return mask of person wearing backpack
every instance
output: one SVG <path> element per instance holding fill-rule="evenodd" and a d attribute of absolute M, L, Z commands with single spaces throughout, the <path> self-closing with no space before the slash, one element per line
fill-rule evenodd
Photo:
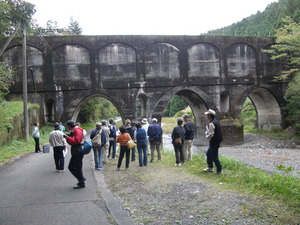
<path fill-rule="evenodd" d="M 66 123 L 68 130 L 70 130 L 71 131 L 69 135 L 63 135 L 69 145 L 71 145 L 71 157 L 68 168 L 73 175 L 75 176 L 78 181 L 77 185 L 74 186 L 74 190 L 75 189 L 85 188 L 85 180 L 86 180 L 83 175 L 82 168 L 83 163 L 82 162 L 83 158 L 83 154 L 80 153 L 82 147 L 83 135 L 83 129 L 80 127 L 75 125 L 75 121 L 70 120 Z"/>
<path fill-rule="evenodd" d="M 101 128 L 101 124 L 98 122 L 96 123 L 96 127 L 91 133 L 90 138 L 92 143 L 92 147 L 94 154 L 95 169 L 101 171 L 103 170 L 102 164 L 103 146 L 104 146 L 106 142 L 106 138 L 105 134 L 102 130 Z"/>
<path fill-rule="evenodd" d="M 116 132 L 117 130 L 114 124 L 114 120 L 112 118 L 109 121 L 109 123 L 108 127 L 110 131 L 109 136 L 109 145 L 108 158 L 112 157 L 112 159 L 116 159 L 116 141 L 115 141 L 117 136 Z M 112 153 L 111 151 L 112 149 Z"/>

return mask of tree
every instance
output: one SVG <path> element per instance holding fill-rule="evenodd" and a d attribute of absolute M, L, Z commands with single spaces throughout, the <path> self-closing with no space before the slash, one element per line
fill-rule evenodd
<path fill-rule="evenodd" d="M 268 50 L 264 50 L 264 52 L 273 54 L 274 55 L 270 58 L 274 60 L 279 59 L 287 60 L 288 64 L 288 68 L 286 70 L 282 71 L 282 75 L 276 79 L 285 79 L 292 78 L 298 71 L 299 73 L 300 63 L 300 24 L 293 21 L 290 17 L 285 17 L 287 18 L 282 19 L 284 23 L 282 27 L 278 28 L 276 32 L 276 44 L 271 46 L 272 49 Z"/>
<path fill-rule="evenodd" d="M 168 102 L 163 112 L 163 116 L 169 117 L 173 117 L 175 114 L 181 110 L 185 109 L 188 105 L 186 101 L 181 97 L 177 95 L 174 95 Z"/>
<path fill-rule="evenodd" d="M 33 4 L 26 2 L 22 0 L 5 0 L 1 2 L 0 3 L 0 35 L 9 36 L 10 36 L 7 40 L 5 44 L 1 47 L 0 52 L 0 56 L 1 56 L 11 41 L 18 31 L 20 26 L 24 27 L 28 27 L 32 19 L 32 17 L 36 11 Z"/>
<path fill-rule="evenodd" d="M 82 30 L 80 26 L 79 27 L 79 22 L 73 19 L 73 16 L 72 18 L 71 16 L 70 21 L 68 28 L 70 35 L 80 35 L 82 34 Z"/>
<path fill-rule="evenodd" d="M 2 102 L 4 98 L 9 92 L 9 88 L 12 83 L 12 80 L 14 73 L 15 72 L 2 62 L 0 62 L 0 102 Z"/>
<path fill-rule="evenodd" d="M 110 101 L 104 98 L 98 97 L 89 100 L 83 105 L 78 115 L 78 121 L 82 123 L 87 123 L 91 122 L 93 123 L 97 121 L 102 121 L 100 120 L 105 119 L 112 118 L 118 115 L 118 111 Z"/>
<path fill-rule="evenodd" d="M 289 83 L 287 91 L 287 104 L 288 116 L 287 118 L 291 123 L 295 127 L 300 131 L 300 68 L 300 24 L 293 21 L 290 17 L 286 17 L 283 21 L 284 22 L 283 26 L 276 31 L 276 44 L 271 46 L 272 50 L 266 50 L 263 52 L 271 53 L 273 54 L 272 59 L 284 59 L 288 64 L 288 68 L 282 72 L 281 76 L 277 77 L 277 79 L 287 79 L 291 80 Z"/>

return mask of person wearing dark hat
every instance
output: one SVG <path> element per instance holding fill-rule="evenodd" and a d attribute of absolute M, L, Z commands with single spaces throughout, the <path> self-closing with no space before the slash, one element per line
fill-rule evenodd
<path fill-rule="evenodd" d="M 74 190 L 75 189 L 85 188 L 85 180 L 86 180 L 83 175 L 82 168 L 82 164 L 83 156 L 80 151 L 82 144 L 81 144 L 83 140 L 83 130 L 80 126 L 76 126 L 74 122 L 75 121 L 69 120 L 66 124 L 68 129 L 72 132 L 68 135 L 70 136 L 64 135 L 68 144 L 71 145 L 71 157 L 68 168 L 73 175 L 75 176 L 78 181 L 77 185 L 74 186 Z"/>
<path fill-rule="evenodd" d="M 188 114 L 184 114 L 183 117 L 184 122 L 185 122 L 184 126 L 185 132 L 185 139 L 183 148 L 185 157 L 186 160 L 188 161 L 192 160 L 192 144 L 194 139 L 194 135 L 195 127 L 193 123 L 190 119 L 190 115 Z"/>
<path fill-rule="evenodd" d="M 107 126 L 107 122 L 106 120 L 102 120 L 101 122 L 102 126 L 102 131 L 105 135 L 106 142 L 103 146 L 103 152 L 102 150 L 103 157 L 103 161 L 104 163 L 108 163 L 108 154 L 109 142 L 109 138 L 110 130 Z"/>
<path fill-rule="evenodd" d="M 50 144 L 53 148 L 54 160 L 57 172 L 63 172 L 64 170 L 64 155 L 63 151 L 67 150 L 66 149 L 67 143 L 65 139 L 64 138 L 64 134 L 60 129 L 60 125 L 59 123 L 55 123 L 54 126 L 54 131 L 51 132 L 49 138 L 49 142 Z"/>
<path fill-rule="evenodd" d="M 126 134 L 127 132 L 130 136 L 133 141 L 134 139 L 134 134 L 136 129 L 134 128 L 136 127 L 131 126 L 131 122 L 128 118 L 126 121 L 125 119 Z M 131 161 L 135 161 L 136 159 L 135 151 L 135 147 L 131 149 Z"/>
<path fill-rule="evenodd" d="M 94 130 L 93 129 L 90 135 L 90 139 L 92 140 L 97 136 L 101 140 L 101 144 L 97 143 L 93 143 L 93 140 L 92 143 L 92 148 L 94 153 L 94 157 L 95 169 L 101 171 L 103 170 L 103 164 L 102 166 L 103 156 L 103 147 L 106 143 L 106 136 L 101 127 L 101 123 L 98 122 L 94 125 L 96 126 Z"/>
<path fill-rule="evenodd" d="M 185 163 L 184 153 L 183 151 L 183 147 L 185 136 L 185 130 L 183 126 L 182 127 L 183 121 L 183 120 L 180 116 L 177 120 L 177 126 L 173 128 L 172 135 L 171 133 L 172 143 L 174 147 L 176 161 L 175 166 L 180 166 Z"/>
<path fill-rule="evenodd" d="M 209 147 L 206 154 L 207 158 L 207 168 L 203 170 L 206 172 L 212 172 L 214 171 L 213 167 L 213 163 L 215 164 L 217 169 L 217 173 L 222 173 L 222 168 L 221 164 L 219 160 L 218 153 L 219 148 L 222 141 L 222 134 L 220 125 L 218 121 L 215 117 L 216 113 L 214 110 L 210 109 L 208 111 L 204 113 L 207 117 L 209 123 L 206 127 L 206 138 L 210 140 L 209 143 Z"/>

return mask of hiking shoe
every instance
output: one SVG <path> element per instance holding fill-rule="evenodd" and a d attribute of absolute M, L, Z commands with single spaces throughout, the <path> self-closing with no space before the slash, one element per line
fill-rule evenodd
<path fill-rule="evenodd" d="M 206 172 L 214 172 L 214 169 L 212 168 L 207 168 L 203 170 Z"/>

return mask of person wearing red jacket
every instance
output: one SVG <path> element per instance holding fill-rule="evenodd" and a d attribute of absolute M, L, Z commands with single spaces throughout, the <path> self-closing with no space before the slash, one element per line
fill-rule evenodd
<path fill-rule="evenodd" d="M 75 189 L 85 188 L 85 180 L 86 180 L 83 175 L 82 168 L 82 164 L 83 156 L 80 151 L 81 145 L 82 147 L 83 133 L 83 129 L 80 127 L 75 125 L 74 121 L 70 120 L 66 124 L 68 129 L 72 132 L 68 135 L 64 135 L 68 144 L 71 145 L 71 157 L 68 168 L 73 175 L 77 178 L 78 182 L 78 184 L 74 186 L 74 190 Z"/>

